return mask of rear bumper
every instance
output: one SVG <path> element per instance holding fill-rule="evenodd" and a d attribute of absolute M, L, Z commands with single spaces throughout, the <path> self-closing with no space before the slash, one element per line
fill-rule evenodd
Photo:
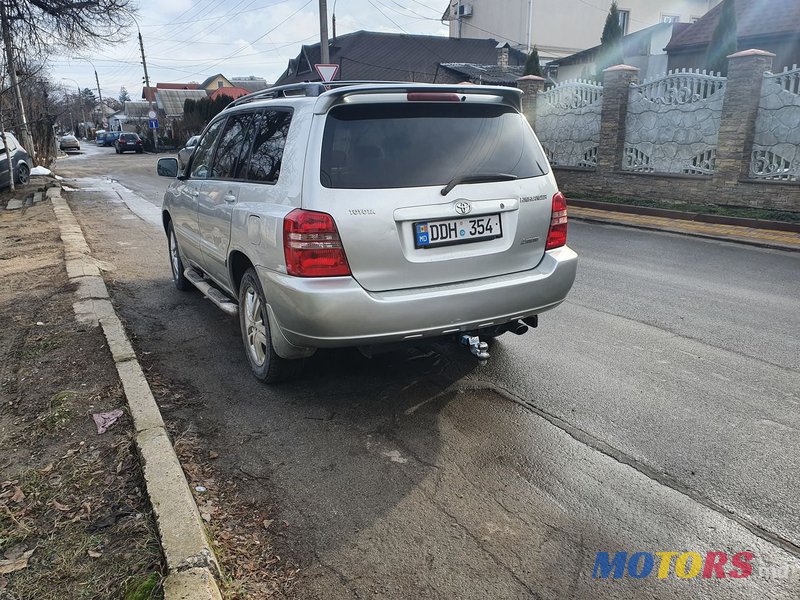
<path fill-rule="evenodd" d="M 381 344 L 422 339 L 491 327 L 554 308 L 565 299 L 574 281 L 577 265 L 577 254 L 567 246 L 544 253 L 543 259 L 534 270 L 455 284 L 386 292 L 367 292 L 352 277 L 320 278 L 297 278 L 263 268 L 257 268 L 275 322 L 286 341 L 296 347 L 323 348 Z"/>

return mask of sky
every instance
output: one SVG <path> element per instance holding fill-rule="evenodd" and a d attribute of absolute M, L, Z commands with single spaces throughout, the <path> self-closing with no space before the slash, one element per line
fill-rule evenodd
<path fill-rule="evenodd" d="M 143 38 L 150 82 L 201 82 L 207 77 L 221 72 L 228 77 L 256 75 L 274 82 L 286 68 L 288 60 L 298 54 L 302 44 L 312 44 L 319 41 L 319 0 L 137 0 L 131 0 L 139 6 L 136 16 Z M 128 32 L 123 33 L 124 43 L 106 42 L 61 56 L 54 56 L 47 62 L 51 77 L 64 85 L 67 93 L 78 87 L 96 89 L 92 63 L 96 67 L 103 97 L 119 97 L 120 87 L 125 87 L 133 99 L 140 99 L 143 76 L 136 26 L 132 24 Z M 448 0 L 334 0 L 328 0 L 328 15 L 335 9 L 338 35 L 363 29 L 367 30 L 447 35 L 447 27 L 440 19 Z"/>

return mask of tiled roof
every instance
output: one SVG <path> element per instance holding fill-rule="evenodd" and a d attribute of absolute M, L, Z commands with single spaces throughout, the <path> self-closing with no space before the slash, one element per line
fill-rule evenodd
<path fill-rule="evenodd" d="M 738 39 L 793 34 L 800 37 L 800 0 L 742 0 L 735 0 Z M 720 17 L 723 3 L 719 3 L 700 19 L 672 38 L 665 49 L 669 51 L 695 46 L 704 46 L 709 43 Z"/>
<path fill-rule="evenodd" d="M 190 99 L 197 100 L 208 97 L 206 91 L 201 89 L 193 90 L 182 90 L 160 89 L 157 94 L 157 103 L 159 108 L 163 110 L 167 117 L 182 117 L 185 99 Z"/>
<path fill-rule="evenodd" d="M 341 66 L 336 79 L 349 80 L 377 80 L 433 82 L 442 63 L 465 63 L 483 65 L 491 65 L 497 62 L 497 41 L 490 39 L 453 39 L 448 37 L 360 31 L 340 36 L 330 41 L 330 61 Z M 319 44 L 303 47 L 301 53 L 290 61 L 289 67 L 275 83 L 280 84 L 321 80 L 312 65 L 321 62 Z M 524 65 L 526 55 L 512 48 L 509 52 L 509 65 L 514 66 Z"/>
<path fill-rule="evenodd" d="M 222 87 L 224 88 L 219 88 L 213 91 L 209 96 L 212 100 L 217 98 L 219 96 L 224 95 L 230 98 L 235 99 L 250 93 L 248 90 L 240 87 Z"/>
<path fill-rule="evenodd" d="M 467 63 L 441 63 L 441 67 L 445 68 L 458 74 L 463 76 L 465 80 L 480 84 L 491 84 L 514 85 L 517 79 L 523 75 L 524 71 L 524 65 L 514 66 L 510 66 L 505 71 L 495 64 L 487 65 L 483 65 Z"/>

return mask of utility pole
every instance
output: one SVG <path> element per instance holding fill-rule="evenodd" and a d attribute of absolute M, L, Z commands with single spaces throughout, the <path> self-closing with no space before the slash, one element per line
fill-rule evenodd
<path fill-rule="evenodd" d="M 327 16 L 327 0 L 319 0 L 320 33 L 320 44 L 321 62 L 324 64 L 330 64 L 328 33 Z"/>
<path fill-rule="evenodd" d="M 140 48 L 146 88 L 148 88 L 148 93 L 149 111 L 153 111 L 153 102 L 149 98 L 150 94 L 149 90 L 150 86 L 149 76 L 148 74 L 142 36 L 140 29 L 138 32 L 138 37 Z M 158 148 L 157 136 L 155 131 L 151 129 L 151 132 L 155 151 L 157 152 Z M 137 23 L 137 31 L 138 29 L 138 21 Z"/>
<path fill-rule="evenodd" d="M 101 90 L 99 82 L 99 78 L 96 69 L 94 69 L 99 99 L 101 116 L 101 124 L 105 117 L 103 107 L 103 102 Z"/>
<path fill-rule="evenodd" d="M 533 0 L 528 0 L 528 14 L 527 43 L 527 53 L 530 54 L 532 46 L 532 30 L 533 8 Z"/>
<path fill-rule="evenodd" d="M 35 161 L 36 157 L 33 141 L 28 125 L 15 65 L 9 22 L 7 17 L 5 1 L 0 0 L 0 24 L 6 56 L 6 64 L 9 74 L 19 117 L 19 121 L 20 141 Z"/>

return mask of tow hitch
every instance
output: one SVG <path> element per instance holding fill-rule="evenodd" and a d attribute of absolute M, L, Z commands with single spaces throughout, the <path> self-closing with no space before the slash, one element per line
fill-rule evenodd
<path fill-rule="evenodd" d="M 488 352 L 488 343 L 480 341 L 479 336 L 462 335 L 461 340 L 461 344 L 469 347 L 471 353 L 477 357 L 480 365 L 484 365 L 490 356 Z"/>

